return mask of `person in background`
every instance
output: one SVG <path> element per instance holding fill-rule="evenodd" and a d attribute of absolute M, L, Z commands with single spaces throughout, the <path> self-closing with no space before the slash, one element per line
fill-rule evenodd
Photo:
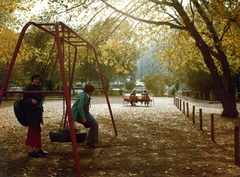
<path fill-rule="evenodd" d="M 136 96 L 136 90 L 134 88 L 130 94 L 130 96 Z"/>
<path fill-rule="evenodd" d="M 41 124 L 43 124 L 43 108 L 42 104 L 43 100 L 43 95 L 41 94 L 36 94 L 31 93 L 27 94 L 24 94 L 23 96 L 24 108 L 24 112 L 29 124 L 28 129 L 26 140 L 26 145 L 29 146 L 29 150 L 28 155 L 29 156 L 36 158 L 43 156 L 45 156 L 49 153 L 43 150 L 42 151 L 41 132 Z M 40 86 L 41 80 L 41 75 L 39 74 L 34 74 L 31 79 L 31 83 L 26 86 L 25 91 L 41 91 L 42 89 L 41 84 Z"/>
<path fill-rule="evenodd" d="M 136 100 L 136 91 L 134 88 L 130 94 L 130 102 L 132 106 L 136 105 L 134 104 L 138 102 L 134 101 Z"/>
<path fill-rule="evenodd" d="M 145 106 L 147 104 L 148 106 L 149 100 L 148 102 L 149 99 L 147 90 L 144 90 L 141 95 L 142 95 L 142 101 L 143 99 Z M 145 98 L 144 99 L 144 97 L 145 97 Z M 141 103 L 142 103 L 142 102 L 141 101 Z"/>
<path fill-rule="evenodd" d="M 148 94 L 147 90 L 144 90 L 141 95 L 144 96 L 148 96 Z"/>
<path fill-rule="evenodd" d="M 82 125 L 86 128 L 90 128 L 87 137 L 87 146 L 90 148 L 95 148 L 98 141 L 98 123 L 95 118 L 91 115 L 89 111 L 91 95 L 92 95 L 95 89 L 96 88 L 92 85 L 86 85 L 83 92 L 82 92 L 78 95 L 77 99 L 74 103 L 72 107 L 72 114 L 74 121 L 76 121 L 79 123 L 84 124 Z"/>

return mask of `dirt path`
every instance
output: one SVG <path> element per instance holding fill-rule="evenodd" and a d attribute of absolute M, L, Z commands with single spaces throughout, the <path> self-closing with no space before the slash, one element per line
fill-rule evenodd
<path fill-rule="evenodd" d="M 78 148 L 81 164 L 82 176 L 87 177 L 109 176 L 116 177 L 134 176 L 141 177 L 161 177 L 176 176 L 180 177 L 201 176 L 227 176 L 236 177 L 240 175 L 240 168 L 234 164 L 233 129 L 233 124 L 226 122 L 219 117 L 221 110 L 221 104 L 211 104 L 199 102 L 189 102 L 189 107 L 196 105 L 196 116 L 200 107 L 204 114 L 203 131 L 199 130 L 198 123 L 194 124 L 173 104 L 173 98 L 168 98 L 162 97 L 154 99 L 155 106 L 145 106 L 140 104 L 134 107 L 122 105 L 122 98 L 114 97 L 110 97 L 111 107 L 119 136 L 115 136 L 114 131 L 105 98 L 97 97 L 92 98 L 91 113 L 98 119 L 99 125 L 99 141 L 98 148 L 94 149 L 88 149 L 80 142 Z M 63 112 L 63 105 L 62 101 L 54 100 L 47 100 L 44 104 L 45 111 L 44 116 L 45 123 L 42 129 L 43 146 L 49 153 L 48 158 L 32 159 L 27 156 L 27 150 L 24 144 L 26 133 L 26 128 L 18 124 L 14 117 L 11 101 L 2 103 L 0 114 L 1 121 L 0 138 L 1 143 L 0 148 L 0 161 L 1 167 L 0 176 L 14 176 L 18 177 L 27 176 L 35 177 L 39 176 L 48 176 L 69 177 L 76 176 L 71 143 L 54 143 L 50 142 L 48 133 L 52 130 L 58 129 Z M 216 142 L 211 142 L 209 127 L 209 114 L 215 113 L 215 131 Z M 83 128 L 80 124 L 76 128 Z"/>

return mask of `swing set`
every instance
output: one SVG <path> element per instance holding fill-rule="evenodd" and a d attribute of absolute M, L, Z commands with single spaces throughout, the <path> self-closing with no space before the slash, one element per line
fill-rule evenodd
<path fill-rule="evenodd" d="M 2 85 L 2 90 L 0 90 L 0 105 L 5 94 L 30 94 L 34 91 L 8 91 L 8 83 L 20 48 L 23 39 L 26 32 L 29 27 L 35 27 L 52 36 L 55 40 L 57 53 L 57 57 L 59 64 L 61 74 L 61 78 L 63 90 L 61 91 L 35 91 L 34 94 L 50 94 L 63 95 L 64 100 L 66 105 L 65 116 L 63 116 L 63 129 L 66 129 L 69 125 L 69 134 L 72 144 L 75 163 L 76 171 L 77 176 L 81 177 L 82 176 L 80 163 L 80 159 L 78 154 L 77 145 L 77 140 L 76 133 L 72 116 L 71 107 L 71 89 L 73 84 L 76 66 L 78 61 L 78 53 L 82 47 L 87 48 L 87 57 L 94 58 L 99 74 L 102 86 L 95 89 L 101 89 L 104 93 L 110 114 L 113 127 L 114 128 L 115 136 L 117 136 L 117 131 L 114 120 L 106 88 L 101 70 L 100 65 L 96 51 L 93 45 L 86 40 L 62 22 L 50 23 L 42 23 L 28 22 L 23 28 L 21 32 L 15 49 L 8 69 Z M 67 83 L 67 72 L 65 68 L 66 63 L 66 58 L 64 54 L 64 45 L 71 46 L 74 50 L 74 55 L 72 65 L 72 69 L 69 73 L 69 80 Z"/>

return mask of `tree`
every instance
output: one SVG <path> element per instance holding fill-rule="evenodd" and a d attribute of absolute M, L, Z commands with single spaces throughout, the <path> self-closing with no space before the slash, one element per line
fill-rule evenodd
<path fill-rule="evenodd" d="M 166 86 L 168 82 L 168 78 L 165 74 L 157 73 L 148 73 L 150 74 L 146 75 L 142 81 L 143 81 L 147 89 L 152 93 L 153 93 L 154 96 L 158 96 L 163 95 L 163 94 L 165 90 L 165 86 Z"/>
<path fill-rule="evenodd" d="M 1 1 L 0 4 L 0 22 L 1 20 L 0 26 L 1 28 L 9 26 L 13 21 L 14 23 L 14 15 L 13 13 L 15 9 L 16 11 L 17 5 L 17 1 L 13 0 L 9 0 L 7 1 Z"/>
<path fill-rule="evenodd" d="M 24 36 L 22 44 L 20 47 L 16 62 L 14 65 L 13 72 L 11 75 L 11 79 L 15 82 L 19 82 L 20 86 L 25 86 L 29 83 L 29 79 L 30 79 L 33 73 L 41 73 L 43 80 L 43 85 L 49 90 L 53 89 L 54 84 L 61 84 L 60 71 L 59 71 L 57 55 L 56 46 L 54 42 L 54 38 L 50 35 L 36 28 L 31 28 Z M 15 72 L 19 73 L 16 76 Z M 15 47 L 13 45 L 13 50 Z"/>
<path fill-rule="evenodd" d="M 3 78 L 7 72 L 9 65 L 11 61 L 14 50 L 16 46 L 16 43 L 18 39 L 18 34 L 11 30 L 6 28 L 3 28 L 0 34 L 0 45 L 1 49 L 0 52 L 0 59 L 1 57 L 0 64 L 0 74 Z M 23 44 L 21 47 L 20 52 L 18 55 L 18 61 L 17 59 L 15 64 L 13 72 L 11 73 L 11 77 L 9 81 L 9 84 L 13 84 L 14 86 L 18 86 L 22 87 L 24 86 L 24 82 L 26 79 L 29 80 L 29 78 L 26 78 L 24 71 L 24 65 L 22 65 L 23 61 L 27 58 L 32 54 L 32 52 L 26 45 L 25 40 L 21 43 Z M 0 79 L 4 79 L 2 78 L 0 78 Z"/>
<path fill-rule="evenodd" d="M 128 7 L 133 7 L 133 3 L 135 10 L 131 11 L 129 9 L 119 10 L 105 0 L 101 1 L 113 9 L 117 12 L 136 20 L 145 23 L 150 24 L 152 28 L 155 26 L 167 26 L 173 29 L 181 30 L 187 32 L 188 36 L 194 39 L 195 44 L 201 54 L 204 61 L 210 72 L 223 107 L 223 111 L 221 116 L 231 118 L 239 116 L 236 106 L 235 89 L 227 54 L 225 43 L 226 37 L 237 24 L 239 24 L 240 19 L 239 12 L 240 7 L 238 2 L 228 0 L 218 1 L 212 0 L 206 1 L 190 0 L 188 4 L 183 4 L 183 1 L 173 0 L 159 0 L 137 1 L 131 1 Z"/>
<path fill-rule="evenodd" d="M 0 59 L 0 80 L 3 79 L 3 78 L 6 73 L 10 63 L 13 53 L 14 52 L 19 35 L 16 31 L 19 30 L 20 18 L 23 16 L 24 12 L 28 11 L 31 6 L 31 1 L 25 0 L 20 1 L 14 0 L 8 0 L 6 1 L 1 1 L 0 4 L 0 45 L 1 49 L 0 54 L 1 61 Z M 23 70 L 24 70 L 24 65 L 22 64 L 25 59 L 31 56 L 33 51 L 29 50 L 29 48 L 26 44 L 24 40 L 23 39 L 22 45 L 20 51 L 18 55 L 18 59 L 14 65 L 14 69 L 12 73 L 9 81 L 9 85 L 18 86 L 22 87 L 25 85 L 24 82 L 29 79 L 25 74 Z M 26 14 L 29 15 L 29 13 Z"/>
<path fill-rule="evenodd" d="M 158 41 L 158 47 L 162 50 L 158 51 L 161 53 L 161 59 L 160 64 L 164 66 L 168 70 L 171 77 L 170 84 L 169 86 L 173 85 L 182 84 L 184 83 L 190 91 L 198 91 L 207 95 L 206 98 L 209 98 L 210 91 L 214 93 L 217 97 L 217 92 L 215 92 L 215 87 L 212 80 L 209 70 L 206 65 L 202 59 L 201 54 L 194 44 L 192 38 L 188 38 L 188 34 L 183 31 L 173 30 L 169 31 L 165 31 L 163 36 L 161 34 L 161 40 Z"/>
<path fill-rule="evenodd" d="M 108 18 L 104 21 L 100 21 L 90 28 L 87 37 L 88 41 L 92 43 L 96 47 L 98 54 L 102 72 L 107 88 L 109 88 L 110 83 L 120 79 L 118 78 L 126 78 L 134 72 L 136 68 L 135 64 L 139 54 L 135 41 L 136 39 L 136 34 L 132 33 L 130 38 L 129 34 L 129 30 L 131 27 L 127 21 L 120 21 L 114 18 Z M 83 66 L 80 68 L 88 67 L 90 70 L 93 61 L 87 63 L 83 61 Z M 99 75 L 95 68 L 95 73 L 93 69 L 91 72 L 92 78 L 100 78 L 96 76 Z"/>
<path fill-rule="evenodd" d="M 125 90 L 130 91 L 128 90 L 133 90 L 135 87 L 136 86 L 135 81 L 131 80 L 130 81 L 126 81 L 124 85 L 125 86 Z"/>
<path fill-rule="evenodd" d="M 230 63 L 229 58 L 235 58 L 235 63 L 238 63 L 239 52 L 235 50 L 234 46 L 238 46 L 234 40 L 228 40 L 228 38 L 232 38 L 235 36 L 231 36 L 232 30 L 239 30 L 240 8 L 238 1 L 226 0 L 221 0 L 217 1 L 213 0 L 189 0 L 188 2 L 180 0 L 149 0 L 145 1 L 141 0 L 132 0 L 126 1 L 100 0 L 107 6 L 105 7 L 97 1 L 78 1 L 74 0 L 69 2 L 74 6 L 68 6 L 68 4 L 61 2 L 67 13 L 78 9 L 86 12 L 88 8 L 93 7 L 96 11 L 91 18 L 87 16 L 87 22 L 85 23 L 85 27 L 89 26 L 90 22 L 93 21 L 94 17 L 109 7 L 115 11 L 119 19 L 123 20 L 127 17 L 143 23 L 137 28 L 140 30 L 139 34 L 144 34 L 145 37 L 149 38 L 152 32 L 155 34 L 160 32 L 160 26 L 166 26 L 172 29 L 186 32 L 188 37 L 192 38 L 197 49 L 201 54 L 203 60 L 210 73 L 213 80 L 221 102 L 223 107 L 223 111 L 221 115 L 225 117 L 238 117 L 238 112 L 236 106 L 234 82 L 232 76 L 232 70 L 234 62 Z M 69 21 L 74 18 L 73 13 L 68 15 L 68 19 Z M 102 17 L 97 17 L 94 22 L 98 21 Z M 115 8 L 112 4 L 116 4 L 119 9 Z M 86 16 L 83 12 L 81 17 Z M 144 43 L 144 38 L 140 40 Z M 126 4 L 124 7 L 122 3 Z M 108 14 L 112 15 L 110 11 Z M 58 8 L 58 14 L 60 13 Z"/>

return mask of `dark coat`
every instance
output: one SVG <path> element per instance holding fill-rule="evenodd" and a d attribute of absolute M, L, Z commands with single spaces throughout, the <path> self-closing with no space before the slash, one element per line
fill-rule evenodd
<path fill-rule="evenodd" d="M 41 94 L 24 94 L 23 96 L 24 108 L 24 112 L 29 124 L 30 125 L 34 126 L 38 126 L 42 123 L 43 125 L 43 117 L 42 119 L 43 111 L 43 105 L 42 107 L 43 95 Z M 41 91 L 42 89 L 43 88 L 39 85 L 30 84 L 26 87 L 25 91 Z M 32 104 L 32 99 L 33 99 L 37 100 L 38 104 Z"/>

